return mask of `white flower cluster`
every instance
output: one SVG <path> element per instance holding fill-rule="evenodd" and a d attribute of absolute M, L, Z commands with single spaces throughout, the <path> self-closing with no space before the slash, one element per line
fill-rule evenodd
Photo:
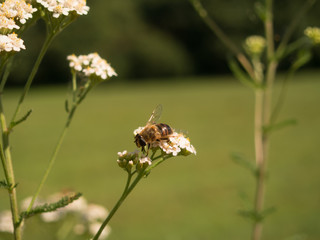
<path fill-rule="evenodd" d="M 54 222 L 61 221 L 65 220 L 67 215 L 71 215 L 77 217 L 78 223 L 74 226 L 73 230 L 74 234 L 79 235 L 90 234 L 88 235 L 94 236 L 97 232 L 102 223 L 109 213 L 103 206 L 91 203 L 89 204 L 84 197 L 82 197 L 65 207 L 52 212 L 42 213 L 40 216 L 43 222 Z M 55 202 L 61 199 L 65 194 L 60 193 L 56 193 L 49 197 L 45 202 Z M 108 225 L 103 231 L 99 239 L 103 240 L 107 238 L 111 231 L 111 229 Z M 26 210 L 32 198 L 30 197 L 22 201 L 21 208 L 24 210 Z M 44 201 L 37 201 L 36 205 L 42 204 Z"/>
<path fill-rule="evenodd" d="M 146 156 L 142 155 L 144 156 L 139 157 L 139 151 L 137 150 L 133 152 L 129 152 L 126 150 L 122 152 L 118 152 L 118 159 L 117 161 L 119 166 L 127 171 L 129 171 L 129 173 L 134 165 L 138 171 L 152 164 L 152 162 L 150 158 Z"/>
<path fill-rule="evenodd" d="M 14 229 L 13 228 L 12 218 L 11 211 L 7 210 L 0 212 L 0 232 L 6 232 L 13 233 Z"/>
<path fill-rule="evenodd" d="M 98 53 L 92 53 L 88 55 L 82 55 L 78 56 L 78 57 L 73 54 L 68 56 L 67 59 L 70 61 L 69 66 L 75 70 L 84 74 L 85 76 L 90 77 L 96 77 L 100 78 L 104 80 L 108 78 L 108 77 L 117 76 L 117 74 L 107 61 L 99 56 Z"/>
<path fill-rule="evenodd" d="M 2 25 L 3 27 L 6 22 L 9 24 L 8 27 L 4 27 L 10 29 L 16 28 L 20 28 L 16 25 L 12 28 L 12 23 L 10 23 L 10 20 L 14 19 L 19 20 L 21 24 L 25 24 L 27 19 L 32 18 L 32 14 L 38 10 L 35 8 L 33 8 L 31 4 L 27 4 L 25 0 L 5 0 L 0 6 L 0 15 L 2 16 L 1 21 L 1 27 Z"/>
<path fill-rule="evenodd" d="M 76 14 L 81 15 L 85 15 L 87 14 L 89 10 L 89 6 L 86 5 L 86 0 L 37 0 L 37 2 L 44 6 L 49 11 L 53 13 L 53 18 L 58 18 L 62 15 L 68 16 L 70 12 L 76 12 Z"/>
<path fill-rule="evenodd" d="M 0 52 L 9 52 L 13 51 L 17 52 L 25 48 L 24 44 L 22 39 L 18 38 L 16 34 L 11 32 L 13 29 L 17 29 L 21 28 L 16 24 L 16 20 L 20 22 L 20 24 L 25 24 L 27 19 L 32 18 L 32 14 L 38 9 L 32 7 L 31 5 L 26 3 L 25 0 L 7 0 L 0 4 Z"/>
<path fill-rule="evenodd" d="M 17 52 L 21 50 L 19 49 L 25 49 L 24 43 L 23 40 L 17 37 L 17 34 L 13 33 L 12 34 L 6 35 L 1 35 L 0 33 L 0 52 L 3 51 L 9 52 L 11 51 L 15 51 Z"/>
<path fill-rule="evenodd" d="M 159 147 L 167 154 L 173 154 L 171 155 L 176 156 L 179 154 L 183 155 L 196 154 L 196 150 L 190 142 L 190 139 L 185 137 L 184 135 L 180 133 L 174 132 L 169 138 L 169 140 L 161 140 L 158 144 Z"/>

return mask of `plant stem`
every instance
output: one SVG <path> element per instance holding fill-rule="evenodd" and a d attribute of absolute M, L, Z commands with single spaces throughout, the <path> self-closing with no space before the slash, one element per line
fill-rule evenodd
<path fill-rule="evenodd" d="M 21 238 L 21 227 L 16 225 L 19 221 L 19 213 L 16 194 L 16 187 L 15 189 L 16 184 L 14 174 L 13 168 L 10 148 L 9 141 L 9 133 L 6 122 L 2 101 L 2 93 L 0 96 L 0 117 L 2 136 L 2 143 L 0 147 L 1 149 L 1 158 L 4 171 L 5 172 L 6 182 L 10 188 L 8 189 L 10 202 L 12 216 L 14 231 L 14 239 L 16 240 L 20 240 Z"/>
<path fill-rule="evenodd" d="M 263 209 L 264 191 L 264 185 L 265 163 L 265 145 L 263 129 L 263 118 L 264 94 L 263 90 L 257 89 L 255 95 L 255 153 L 257 173 L 257 178 L 255 196 L 254 210 L 257 215 L 260 214 Z M 262 224 L 259 220 L 255 219 L 253 228 L 252 237 L 253 240 L 258 240 L 261 238 L 262 228 Z"/>
<path fill-rule="evenodd" d="M 96 234 L 93 238 L 93 240 L 98 240 L 103 230 L 107 225 L 113 216 L 115 214 L 126 198 L 145 174 L 145 169 L 142 169 L 142 170 L 131 184 L 130 186 L 130 183 L 132 175 L 131 173 L 128 173 L 128 177 L 126 185 L 122 195 L 121 196 L 115 205 L 112 209 L 109 214 L 100 227 L 100 228 Z"/>
<path fill-rule="evenodd" d="M 265 80 L 265 89 L 261 90 L 256 90 L 255 125 L 255 148 L 256 156 L 257 178 L 254 207 L 255 212 L 257 217 L 254 222 L 252 234 L 252 240 L 260 240 L 262 235 L 263 225 L 261 219 L 264 206 L 265 190 L 265 181 L 267 158 L 269 141 L 267 133 L 264 130 L 265 127 L 270 125 L 270 119 L 272 99 L 272 92 L 275 75 L 278 63 L 274 56 L 275 56 L 274 43 L 273 20 L 273 14 L 272 10 L 273 0 L 266 0 L 266 8 L 265 31 L 267 46 L 267 70 Z"/>
<path fill-rule="evenodd" d="M 297 26 L 300 22 L 302 18 L 311 8 L 316 2 L 316 0 L 308 0 L 306 1 L 305 1 L 303 6 L 301 6 L 299 11 L 298 12 L 292 20 L 285 33 L 283 36 L 281 41 L 277 49 L 277 55 L 282 53 L 286 47 L 293 33 Z"/>
<path fill-rule="evenodd" d="M 56 159 L 58 153 L 60 149 L 64 139 L 73 117 L 75 112 L 78 105 L 76 104 L 74 104 L 70 112 L 66 121 L 66 123 L 61 134 L 54 150 L 51 158 L 49 161 L 48 167 L 47 168 L 38 187 L 34 196 L 33 196 L 31 201 L 28 207 L 27 212 L 29 212 L 32 208 L 32 207 L 40 192 L 41 191 L 44 184 L 47 179 L 49 174 L 51 171 Z"/>
<path fill-rule="evenodd" d="M 200 1 L 201 0 L 190 0 L 194 8 L 202 19 L 224 45 L 234 54 L 242 66 L 247 72 L 252 79 L 256 79 L 255 78 L 254 72 L 252 66 L 247 58 L 239 49 L 234 43 L 222 30 L 218 25 L 208 14 L 206 10 L 202 5 Z"/>
<path fill-rule="evenodd" d="M 31 72 L 24 87 L 24 89 L 18 103 L 13 115 L 11 122 L 12 123 L 14 122 L 20 110 L 22 104 L 27 94 L 28 93 L 35 76 L 37 72 L 43 58 L 49 46 L 54 38 L 55 34 L 51 33 L 52 34 L 48 33 L 46 37 L 45 41 L 38 56 Z"/>

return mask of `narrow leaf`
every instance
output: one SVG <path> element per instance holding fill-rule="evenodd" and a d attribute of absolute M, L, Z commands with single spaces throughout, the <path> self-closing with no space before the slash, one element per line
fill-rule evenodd
<path fill-rule="evenodd" d="M 238 214 L 243 217 L 245 218 L 249 218 L 251 220 L 255 222 L 260 222 L 262 221 L 268 216 L 272 213 L 274 213 L 276 209 L 275 207 L 271 207 L 265 210 L 260 213 L 254 210 L 242 210 L 238 211 Z"/>
<path fill-rule="evenodd" d="M 295 119 L 290 119 L 274 124 L 264 127 L 264 131 L 266 132 L 270 132 L 281 129 L 285 127 L 295 125 L 297 124 L 297 120 Z"/>
<path fill-rule="evenodd" d="M 5 182 L 7 181 L 4 180 L 0 181 L 0 188 L 8 189 L 9 187 L 9 185 Z"/>
<path fill-rule="evenodd" d="M 68 114 L 69 112 L 69 103 L 67 99 L 65 101 L 65 109 Z"/>
<path fill-rule="evenodd" d="M 20 216 L 20 220 L 18 224 L 18 225 L 23 221 L 21 220 L 29 218 L 37 214 L 39 214 L 47 212 L 51 212 L 64 207 L 70 204 L 74 201 L 80 198 L 82 195 L 81 193 L 77 193 L 71 196 L 66 196 L 62 198 L 58 201 L 53 203 L 47 203 L 35 207 L 29 211 L 27 211 L 21 212 Z"/>
<path fill-rule="evenodd" d="M 268 216 L 276 211 L 276 207 L 272 206 L 274 207 L 270 207 L 264 210 L 262 213 L 263 218 L 267 217 Z"/>
<path fill-rule="evenodd" d="M 30 115 L 32 112 L 31 108 L 23 117 L 18 120 L 11 123 L 10 127 L 12 130 L 12 128 L 26 120 L 27 120 L 27 119 Z"/>
<path fill-rule="evenodd" d="M 257 15 L 262 21 L 263 22 L 265 22 L 266 16 L 266 10 L 264 5 L 260 2 L 256 2 L 254 5 L 255 11 Z"/>
<path fill-rule="evenodd" d="M 255 211 L 256 210 L 240 210 L 239 209 L 238 214 L 241 216 L 245 218 L 247 218 L 253 221 L 254 222 L 261 222 L 263 220 L 263 216 Z"/>
<path fill-rule="evenodd" d="M 231 158 L 233 161 L 246 169 L 247 169 L 255 176 L 257 176 L 257 169 L 253 162 L 248 160 L 243 154 L 233 152 L 232 154 L 231 152 Z"/>
<path fill-rule="evenodd" d="M 12 184 L 8 184 L 5 180 L 1 180 L 3 181 L 0 181 L 0 188 L 5 188 L 3 189 L 11 190 L 15 188 L 18 184 L 16 184 L 13 186 Z"/>
<path fill-rule="evenodd" d="M 235 60 L 231 59 L 229 61 L 229 67 L 235 76 L 239 81 L 245 85 L 250 87 L 252 88 L 256 88 L 258 87 L 256 83 L 250 78 L 248 74 L 243 71 L 239 66 Z"/>
<path fill-rule="evenodd" d="M 299 51 L 297 57 L 295 61 L 292 65 L 291 68 L 296 71 L 297 70 L 310 61 L 310 60 L 312 56 L 312 55 L 309 49 L 303 49 Z"/>

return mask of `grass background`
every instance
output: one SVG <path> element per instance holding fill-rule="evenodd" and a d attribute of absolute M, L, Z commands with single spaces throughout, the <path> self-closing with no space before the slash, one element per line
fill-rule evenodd
<path fill-rule="evenodd" d="M 161 102 L 164 108 L 161 120 L 174 128 L 188 132 L 192 143 L 197 149 L 197 156 L 173 158 L 161 165 L 137 186 L 111 221 L 112 233 L 109 239 L 153 239 L 157 240 L 214 239 L 250 239 L 251 223 L 237 215 L 237 211 L 250 205 L 253 198 L 254 183 L 253 178 L 247 171 L 231 161 L 230 152 L 241 152 L 253 160 L 253 93 L 229 76 L 216 77 L 184 79 L 160 79 L 156 81 L 132 83 L 118 83 L 115 79 L 94 89 L 78 110 L 61 150 L 56 163 L 41 194 L 45 196 L 66 188 L 82 192 L 89 201 L 103 205 L 110 209 L 120 195 L 126 179 L 126 174 L 116 165 L 117 151 L 136 149 L 133 142 L 133 130 L 145 124 L 155 106 Z M 319 72 L 298 74 L 290 84 L 285 105 L 278 120 L 294 118 L 299 122 L 296 126 L 286 128 L 272 134 L 270 152 L 269 171 L 267 183 L 266 207 L 276 207 L 276 211 L 266 219 L 263 239 L 302 239 L 315 240 L 320 238 L 320 161 L 318 152 L 320 140 L 320 89 Z M 18 196 L 20 200 L 33 194 L 48 162 L 65 120 L 64 103 L 67 87 L 46 86 L 33 88 L 27 98 L 23 111 L 33 108 L 33 112 L 28 121 L 15 128 L 12 137 L 12 151 L 18 186 Z M 6 114 L 10 117 L 21 90 L 10 89 L 4 93 Z M 49 234 L 31 226 L 32 222 L 27 221 L 26 239 L 41 239 Z M 8 208 L 8 197 L 3 189 L 0 193 L 0 210 Z M 275 86 L 275 98 L 279 92 L 279 85 Z M 0 179 L 4 178 L 1 170 Z"/>

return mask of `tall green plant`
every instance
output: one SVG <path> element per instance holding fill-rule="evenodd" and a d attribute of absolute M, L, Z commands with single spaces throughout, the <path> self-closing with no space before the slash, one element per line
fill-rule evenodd
<path fill-rule="evenodd" d="M 70 24 L 80 15 L 87 14 L 89 8 L 84 1 L 80 2 L 76 2 L 71 6 L 57 5 L 52 1 L 49 5 L 49 2 L 40 0 L 29 3 L 23 0 L 17 1 L 8 0 L 1 1 L 0 12 L 1 21 L 0 34 L 1 43 L 0 50 L 1 63 L 0 64 L 0 71 L 2 78 L 0 86 L 1 95 L 0 96 L 0 120 L 2 140 L 0 146 L 0 156 L 4 172 L 5 179 L 4 183 L 5 187 L 8 191 L 12 215 L 14 234 L 14 238 L 18 240 L 22 238 L 21 229 L 22 225 L 21 223 L 23 218 L 18 207 L 16 190 L 17 184 L 15 180 L 14 170 L 12 162 L 10 138 L 13 128 L 27 119 L 31 113 L 31 110 L 19 117 L 21 107 L 29 91 L 40 64 L 50 44 L 57 35 Z M 26 82 L 10 122 L 7 121 L 2 97 L 4 90 L 10 71 L 14 55 L 21 50 L 26 48 L 23 41 L 18 36 L 28 29 L 29 26 L 42 18 L 45 22 L 47 31 L 45 40 L 35 63 Z M 18 34 L 13 31 L 16 29 Z M 32 211 L 30 207 L 29 213 Z"/>
<path fill-rule="evenodd" d="M 80 15 L 87 14 L 89 10 L 85 0 L 35 0 L 28 4 L 23 0 L 6 0 L 1 2 L 0 9 L 0 72 L 2 79 L 0 86 L 0 121 L 2 140 L 0 144 L 0 157 L 5 179 L 0 181 L 0 188 L 8 191 L 11 209 L 12 225 L 8 224 L 7 213 L 0 213 L 0 231 L 12 232 L 15 240 L 22 240 L 22 227 L 27 219 L 36 215 L 41 215 L 48 222 L 62 217 L 58 215 L 66 215 L 71 212 L 76 213 L 84 224 L 80 224 L 76 232 L 86 239 L 93 236 L 93 239 L 105 239 L 110 231 L 107 225 L 116 212 L 141 179 L 149 175 L 152 169 L 168 159 L 177 156 L 185 156 L 196 153 L 194 147 L 190 144 L 190 140 L 183 135 L 173 131 L 169 126 L 165 125 L 168 129 L 155 133 L 151 131 L 151 135 L 157 136 L 157 141 L 145 142 L 142 135 L 139 139 L 139 144 L 146 143 L 147 151 L 143 148 L 132 153 L 122 152 L 118 154 L 118 165 L 128 173 L 127 181 L 123 193 L 109 214 L 102 206 L 89 206 L 83 198 L 78 206 L 70 205 L 81 197 L 80 193 L 69 192 L 62 195 L 55 196 L 54 201 L 46 202 L 39 201 L 39 195 L 56 161 L 58 153 L 78 108 L 91 90 L 102 82 L 118 75 L 107 61 L 95 53 L 77 56 L 73 54 L 67 57 L 71 71 L 72 79 L 72 87 L 65 103 L 65 109 L 67 114 L 66 121 L 43 176 L 33 196 L 24 203 L 23 209 L 19 209 L 17 198 L 17 184 L 15 180 L 13 161 L 11 154 L 11 148 L 10 137 L 14 128 L 28 119 L 32 112 L 31 109 L 20 116 L 21 108 L 30 89 L 41 62 L 50 45 L 56 36 Z M 18 29 L 20 34 L 39 19 L 44 20 L 47 29 L 46 37 L 37 59 L 26 82 L 10 122 L 7 121 L 2 97 L 11 68 L 14 54 L 25 48 L 24 43 L 12 29 Z M 68 222 L 56 234 L 59 239 L 67 239 L 73 227 Z M 137 137 L 143 128 L 135 130 Z M 152 130 L 160 128 L 154 125 Z M 47 213 L 56 214 L 48 217 Z M 163 136 L 165 132 L 168 132 L 167 136 Z M 162 109 L 159 104 L 158 110 Z"/>
<path fill-rule="evenodd" d="M 308 0 L 299 8 L 299 12 L 294 16 L 285 33 L 281 38 L 280 44 L 275 47 L 275 41 L 273 7 L 273 0 L 266 0 L 261 3 L 256 3 L 255 6 L 257 13 L 264 25 L 264 36 L 251 36 L 246 39 L 242 47 L 235 44 L 209 14 L 206 9 L 199 0 L 189 0 L 194 8 L 204 22 L 213 32 L 217 37 L 234 56 L 229 62 L 230 68 L 239 80 L 254 91 L 254 100 L 255 104 L 254 111 L 254 131 L 255 163 L 254 165 L 247 161 L 243 156 L 236 154 L 233 155 L 234 160 L 249 168 L 255 177 L 256 186 L 255 191 L 255 195 L 252 209 L 248 211 L 241 211 L 242 215 L 248 217 L 253 221 L 252 236 L 252 240 L 257 240 L 261 239 L 263 226 L 263 219 L 273 208 L 265 208 L 266 179 L 268 156 L 270 141 L 270 132 L 296 122 L 293 120 L 287 120 L 279 123 L 277 118 L 283 102 L 287 80 L 293 75 L 295 71 L 308 62 L 311 56 L 310 49 L 312 43 L 318 43 L 320 35 L 318 28 L 307 28 L 304 34 L 312 40 L 311 42 L 304 36 L 295 40 L 291 39 L 297 24 L 310 8 L 315 4 L 316 0 Z M 279 63 L 289 55 L 295 55 L 295 59 L 291 64 L 279 98 L 275 103 L 275 107 L 273 109 L 273 89 Z"/>

